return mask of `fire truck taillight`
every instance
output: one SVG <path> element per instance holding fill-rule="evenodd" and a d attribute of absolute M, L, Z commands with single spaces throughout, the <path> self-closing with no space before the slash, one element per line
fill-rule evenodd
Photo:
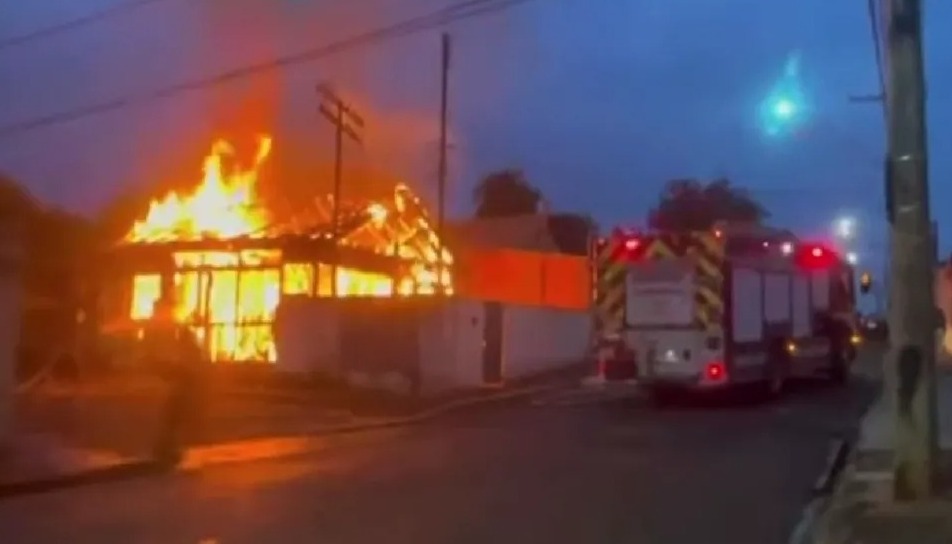
<path fill-rule="evenodd" d="M 634 251 L 639 248 L 641 243 L 639 239 L 635 238 L 628 238 L 624 244 L 626 250 L 630 251 Z"/>
<path fill-rule="evenodd" d="M 705 369 L 705 375 L 709 380 L 718 381 L 725 379 L 726 375 L 726 368 L 723 362 L 718 361 L 714 361 L 708 363 Z"/>

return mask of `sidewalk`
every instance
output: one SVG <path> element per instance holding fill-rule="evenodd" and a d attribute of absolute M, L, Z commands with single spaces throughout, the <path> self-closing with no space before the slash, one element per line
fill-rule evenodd
<path fill-rule="evenodd" d="M 928 503 L 918 504 L 897 503 L 892 500 L 892 487 L 893 483 L 891 449 L 894 430 L 890 402 L 883 397 L 868 411 L 861 424 L 860 437 L 851 461 L 844 471 L 814 541 L 821 544 L 952 544 L 952 368 L 943 364 L 937 379 L 941 455 L 940 460 L 940 496 Z"/>
<path fill-rule="evenodd" d="M 265 388 L 252 391 L 215 393 L 206 408 L 202 423 L 180 468 L 194 471 L 210 465 L 284 457 L 304 453 L 321 444 L 320 436 L 415 424 L 468 407 L 519 398 L 578 381 L 589 368 L 579 365 L 502 386 L 419 399 L 402 399 L 382 393 L 350 392 L 329 398 L 314 391 Z M 75 484 L 155 473 L 157 469 L 150 456 L 159 421 L 162 390 L 148 387 L 120 388 L 85 387 L 80 399 L 65 388 L 52 388 L 41 397 L 22 404 L 19 409 L 31 409 L 32 425 L 21 424 L 13 449 L 0 457 L 0 498 Z M 342 400 L 350 403 L 347 409 L 341 405 Z"/>
<path fill-rule="evenodd" d="M 60 478 L 70 475 L 108 469 L 129 463 L 133 460 L 112 452 L 70 447 L 57 437 L 49 434 L 19 435 L 12 442 L 12 446 L 0 453 L 0 487 L 7 485 L 18 485 L 26 482 Z"/>

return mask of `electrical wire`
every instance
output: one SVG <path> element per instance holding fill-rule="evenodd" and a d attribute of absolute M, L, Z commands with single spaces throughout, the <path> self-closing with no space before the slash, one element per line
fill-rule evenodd
<path fill-rule="evenodd" d="M 124 15 L 150 5 L 168 1 L 169 0 L 133 0 L 124 3 L 87 14 L 74 19 L 4 39 L 0 40 L 0 52 L 12 48 L 68 32 L 87 26 Z"/>
<path fill-rule="evenodd" d="M 886 86 L 882 38 L 880 30 L 880 24 L 879 11 L 876 4 L 877 0 L 867 0 L 867 8 L 874 51 L 878 82 L 879 86 L 879 95 L 882 99 L 885 116 L 886 110 Z"/>
<path fill-rule="evenodd" d="M 139 103 L 161 100 L 192 91 L 196 91 L 232 82 L 280 69 L 313 61 L 352 49 L 415 34 L 467 19 L 497 13 L 528 2 L 532 0 L 464 0 L 430 13 L 381 27 L 297 53 L 276 57 L 267 61 L 247 65 L 210 76 L 182 82 L 153 90 L 146 93 L 116 98 L 82 107 L 41 116 L 0 127 L 0 139 L 5 139 L 38 129 L 105 113 Z"/>

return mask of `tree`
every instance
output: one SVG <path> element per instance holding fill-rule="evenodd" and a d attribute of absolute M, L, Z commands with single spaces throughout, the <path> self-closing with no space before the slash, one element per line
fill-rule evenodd
<path fill-rule="evenodd" d="M 588 255 L 590 238 L 598 230 L 593 219 L 589 216 L 570 213 L 562 213 L 549 216 L 548 221 L 548 229 L 561 253 L 576 255 Z"/>
<path fill-rule="evenodd" d="M 517 215 L 534 214 L 538 212 L 543 199 L 542 193 L 527 181 L 523 172 L 519 170 L 509 169 L 491 173 L 483 178 L 477 185 L 473 193 L 474 201 L 476 205 L 476 216 L 481 218 L 513 216 Z"/>
<path fill-rule="evenodd" d="M 650 212 L 649 223 L 652 228 L 660 230 L 689 231 L 710 229 L 719 221 L 747 223 L 760 223 L 769 216 L 765 208 L 744 189 L 732 185 L 729 180 L 722 178 L 706 183 L 693 179 L 673 180 L 667 183 L 661 195 L 659 204 Z"/>
<path fill-rule="evenodd" d="M 74 349 L 77 329 L 76 316 L 83 303 L 83 295 L 87 265 L 95 260 L 91 227 L 88 221 L 58 208 L 41 204 L 20 184 L 10 177 L 0 173 L 0 222 L 12 225 L 22 246 L 22 259 L 19 277 L 22 298 L 18 346 L 20 357 L 18 372 L 29 374 L 37 369 L 34 365 L 43 364 L 58 353 L 68 353 Z"/>

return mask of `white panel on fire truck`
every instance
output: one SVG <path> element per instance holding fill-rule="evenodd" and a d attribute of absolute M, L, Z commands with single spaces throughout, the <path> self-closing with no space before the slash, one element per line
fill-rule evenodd
<path fill-rule="evenodd" d="M 804 276 L 798 275 L 793 277 L 793 324 L 792 322 L 793 336 L 796 338 L 809 337 L 811 328 L 810 309 L 810 284 L 808 278 Z"/>
<path fill-rule="evenodd" d="M 790 276 L 786 274 L 769 273 L 764 275 L 764 319 L 769 323 L 777 323 L 788 322 L 790 319 Z"/>
<path fill-rule="evenodd" d="M 733 338 L 735 342 L 747 342 L 761 340 L 763 331 L 763 320 L 761 315 L 762 297 L 761 276 L 759 272 L 755 270 L 740 268 L 735 268 L 732 275 L 732 326 Z"/>
<path fill-rule="evenodd" d="M 830 276 L 829 271 L 825 270 L 814 271 L 811 278 L 812 292 L 812 305 L 815 310 L 825 310 L 829 309 L 830 297 Z"/>
<path fill-rule="evenodd" d="M 655 263 L 640 265 L 629 275 L 627 317 L 630 324 L 634 326 L 681 326 L 691 324 L 694 318 L 694 274 L 680 267 L 676 267 L 669 263 L 660 261 Z"/>

